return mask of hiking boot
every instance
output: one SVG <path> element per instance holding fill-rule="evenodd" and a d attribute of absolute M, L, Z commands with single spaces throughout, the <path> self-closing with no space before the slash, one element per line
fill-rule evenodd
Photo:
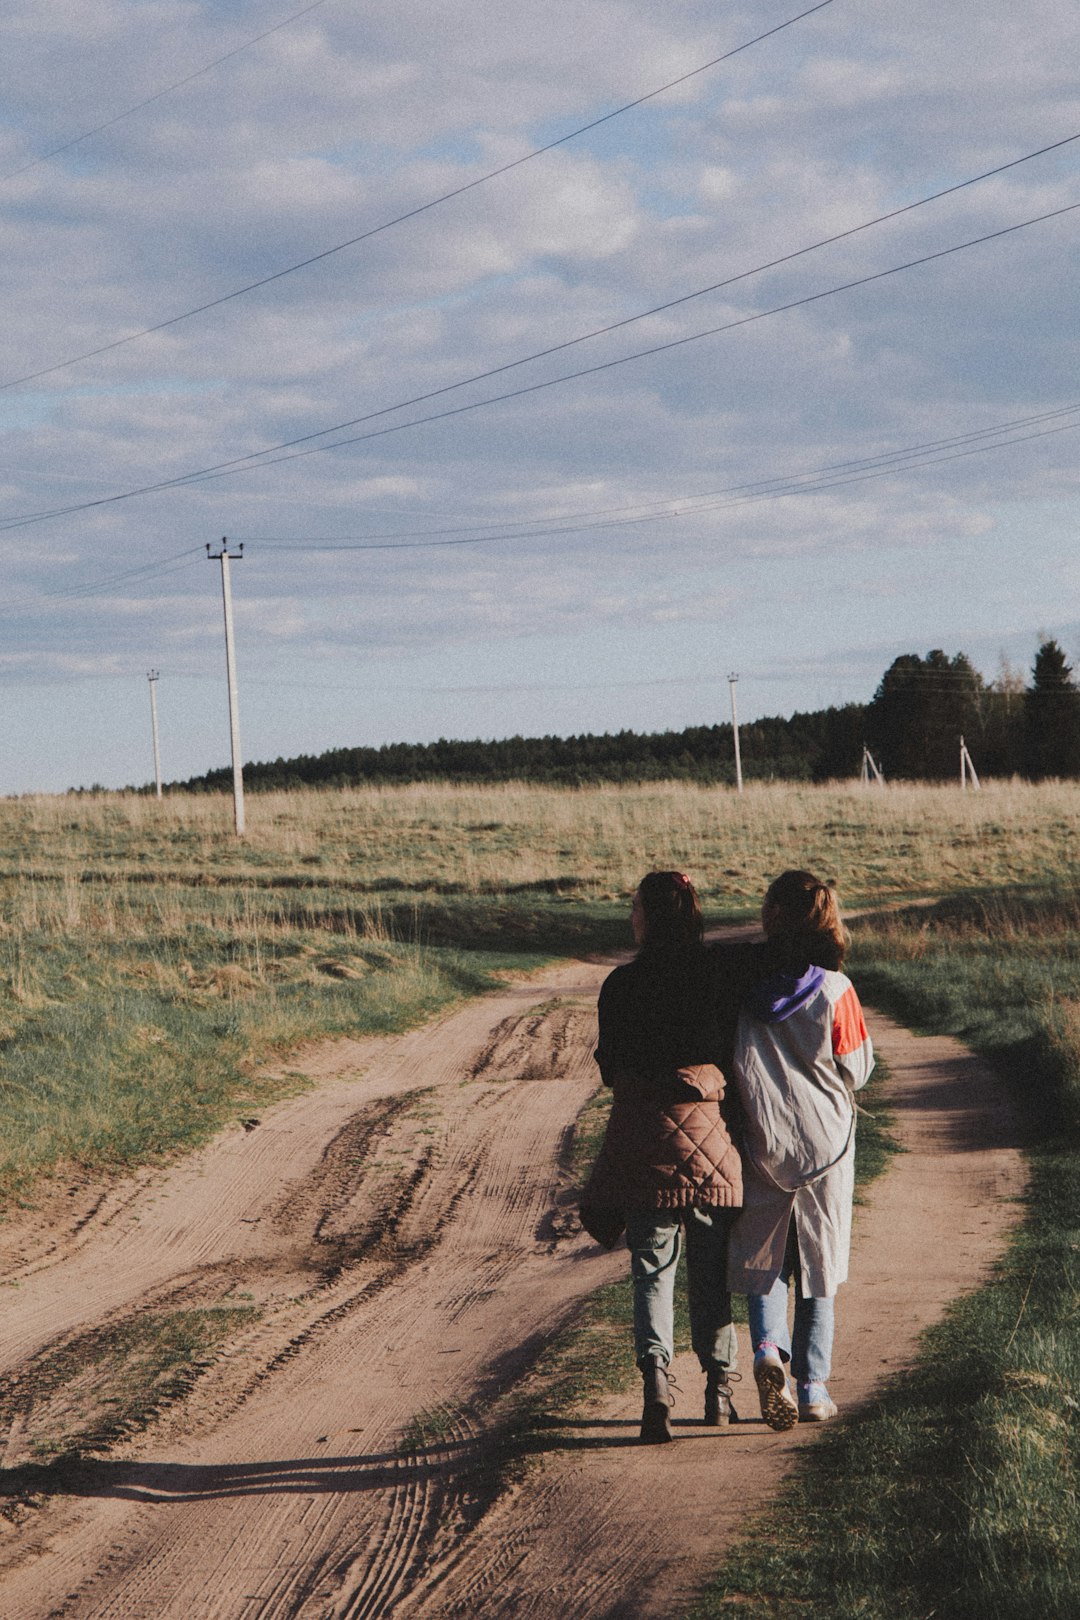
<path fill-rule="evenodd" d="M 657 1357 L 649 1357 L 642 1366 L 643 1380 L 643 1408 L 639 1438 L 642 1443 L 652 1444 L 669 1442 L 674 1438 L 670 1421 L 670 1410 L 674 1402 L 669 1390 L 669 1380 L 665 1363 Z"/>
<path fill-rule="evenodd" d="M 703 1423 L 712 1426 L 725 1426 L 731 1422 L 738 1422 L 738 1417 L 733 1404 L 733 1393 L 725 1371 L 721 1369 L 709 1369 L 706 1374 Z"/>
<path fill-rule="evenodd" d="M 756 1355 L 754 1363 L 754 1375 L 759 1394 L 761 1415 L 766 1424 L 775 1431 L 782 1432 L 792 1428 L 799 1420 L 799 1409 L 789 1389 L 785 1367 L 780 1355 L 774 1348 L 760 1350 Z"/>

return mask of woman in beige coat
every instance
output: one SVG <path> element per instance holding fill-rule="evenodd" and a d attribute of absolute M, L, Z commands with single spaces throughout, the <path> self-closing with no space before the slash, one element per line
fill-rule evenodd
<path fill-rule="evenodd" d="M 744 996 L 736 1038 L 733 1079 L 744 1110 L 744 1209 L 731 1234 L 729 1278 L 734 1291 L 747 1293 L 755 1376 L 764 1420 L 775 1429 L 834 1417 L 837 1409 L 828 1392 L 834 1325 L 834 1295 L 847 1277 L 854 1178 L 855 1110 L 852 1094 L 869 1079 L 874 1058 L 857 994 L 841 968 L 847 943 L 833 891 L 807 871 L 785 871 L 767 890 L 762 916 L 766 937 L 756 981 Z M 788 1287 L 795 1282 L 794 1333 L 788 1328 Z M 786 1371 L 789 1362 L 797 1384 L 797 1401 L 790 1392 Z"/>

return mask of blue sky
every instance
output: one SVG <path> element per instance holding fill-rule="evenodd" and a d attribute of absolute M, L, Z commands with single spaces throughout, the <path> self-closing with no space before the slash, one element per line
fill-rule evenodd
<path fill-rule="evenodd" d="M 345 447 L 102 505 L 89 504 L 398 405 L 761 265 L 1080 131 L 1076 8 L 1066 0 L 952 5 L 841 0 L 567 145 L 267 287 L 90 359 L 63 364 L 342 242 L 487 172 L 796 15 L 799 4 L 549 0 L 325 4 L 246 47 L 299 7 L 263 0 L 226 7 L 193 0 L 15 0 L 3 27 L 9 85 L 0 130 L 0 194 L 5 230 L 0 383 L 59 364 L 49 375 L 0 390 L 0 562 L 8 582 L 0 618 L 0 793 L 145 781 L 151 770 L 146 670 L 158 668 L 164 773 L 180 777 L 226 762 L 228 742 L 218 572 L 200 548 L 227 535 L 246 549 L 234 571 L 243 752 L 250 759 L 401 739 L 680 726 L 726 717 L 728 670 L 739 670 L 741 717 L 869 697 L 889 660 L 903 651 L 966 650 L 989 677 L 1004 657 L 1025 668 L 1044 632 L 1080 659 L 1076 253 L 1079 210 L 867 285 L 538 392 Z M 633 325 L 351 430 L 359 433 L 599 364 L 747 317 L 1080 202 L 1080 141 L 940 201 Z M 747 500 L 714 493 L 991 430 L 986 438 L 805 493 Z M 230 58 L 57 157 L 34 159 L 239 46 Z M 998 427 L 1074 407 L 1076 412 L 1007 433 Z"/>

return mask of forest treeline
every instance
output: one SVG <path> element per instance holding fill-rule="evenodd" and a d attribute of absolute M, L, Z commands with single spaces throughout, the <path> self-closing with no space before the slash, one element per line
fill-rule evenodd
<path fill-rule="evenodd" d="M 961 735 L 981 776 L 1080 777 L 1080 694 L 1063 651 L 1054 640 L 1039 647 L 1029 679 L 1006 666 L 998 679 L 987 682 L 963 653 L 950 656 L 939 650 L 897 657 L 885 673 L 872 700 L 739 724 L 742 773 L 747 781 L 798 780 L 817 782 L 859 775 L 865 745 L 888 780 L 945 780 L 958 777 Z M 722 723 L 657 733 L 621 732 L 560 737 L 552 736 L 353 747 L 244 765 L 245 786 L 253 791 L 432 781 L 489 782 L 519 780 L 561 785 L 679 779 L 715 784 L 734 782 L 733 726 Z M 232 771 L 225 768 L 170 786 L 187 791 L 231 791 Z"/>

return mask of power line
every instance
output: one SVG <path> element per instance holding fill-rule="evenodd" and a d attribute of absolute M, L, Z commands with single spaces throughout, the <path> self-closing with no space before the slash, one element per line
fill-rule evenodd
<path fill-rule="evenodd" d="M 637 517 L 524 530 L 520 529 L 451 538 L 381 541 L 313 540 L 302 536 L 285 540 L 247 538 L 246 543 L 279 549 L 301 546 L 310 552 L 432 549 L 519 540 L 554 537 L 627 527 L 709 513 L 759 501 L 815 493 L 890 476 L 896 471 L 914 471 L 1080 428 L 1080 420 L 987 443 L 978 444 L 946 454 L 915 459 L 915 448 L 889 453 L 888 464 L 875 466 L 884 456 L 867 457 L 865 462 L 838 463 L 834 466 L 850 468 L 869 465 L 874 469 L 807 483 L 814 473 L 792 474 L 789 480 L 774 479 L 765 481 L 766 487 L 735 485 L 731 490 L 750 490 L 733 498 L 669 512 L 650 510 Z M 997 429 L 980 429 L 951 441 L 933 441 L 922 449 L 932 449 L 936 443 L 957 443 L 1007 430 L 1008 423 Z M 1017 419 L 1017 425 L 1080 411 L 1079 405 L 1027 419 Z M 65 594 L 94 594 L 103 587 L 88 586 Z M 145 565 L 148 572 L 157 569 L 157 564 Z M 702 497 L 672 497 L 672 501 Z M 19 527 L 18 520 L 7 526 Z"/>
<path fill-rule="evenodd" d="M 169 557 L 137 566 L 101 580 L 56 591 L 42 593 L 47 600 L 71 600 L 100 593 L 115 584 L 135 578 L 153 575 L 163 571 L 173 572 L 181 570 L 167 566 L 204 553 L 204 547 L 200 546 L 184 550 Z"/>
<path fill-rule="evenodd" d="M 198 472 L 179 476 L 175 479 L 144 487 L 131 493 L 142 493 L 199 478 L 211 476 L 234 467 L 243 468 L 244 463 L 257 462 L 258 458 L 271 456 L 277 451 L 291 448 L 329 434 L 426 401 L 521 366 L 647 318 L 762 273 L 880 224 L 983 181 L 1051 152 L 1071 144 L 1080 138 L 1080 131 L 1041 147 L 1008 162 L 949 186 L 908 204 L 829 237 L 790 252 L 776 259 L 737 273 L 730 277 L 628 317 L 542 350 L 444 386 L 381 408 L 357 418 L 347 420 L 323 430 L 317 430 L 266 449 L 211 466 Z M 58 509 L 49 512 L 25 514 L 26 518 L 32 520 L 84 509 L 81 505 L 65 509 Z M 607 365 L 619 364 L 639 356 L 629 355 Z M 568 378 L 554 380 L 558 381 L 589 374 L 585 371 L 569 374 Z M 727 329 L 721 326 L 698 336 L 705 336 Z M 495 397 L 500 400 L 515 397 L 515 392 Z M 439 419 L 439 414 L 419 419 L 420 422 Z M 7 521 L 15 523 L 23 520 L 17 519 L 0 520 L 0 528 Z M 680 339 L 670 346 L 674 346 L 693 339 Z M 398 424 L 399 427 L 419 425 L 419 423 Z M 535 387 L 551 386 L 551 382 L 533 386 Z M 647 354 L 660 351 L 654 349 L 641 352 Z M 761 319 L 760 314 L 745 319 Z M 358 440 L 352 439 L 341 442 L 352 443 Z M 327 446 L 319 448 L 333 449 L 337 446 Z M 105 500 L 128 497 L 106 497 Z M 781 308 L 798 307 L 792 304 Z M 730 325 L 744 324 L 744 322 L 735 322 Z M 491 401 L 475 402 L 482 405 Z M 476 408 L 475 404 L 463 409 Z M 780 312 L 768 310 L 767 314 Z M 525 389 L 516 392 L 527 392 L 531 390 Z M 901 270 L 911 266 L 899 266 Z M 860 285 L 857 281 L 848 285 Z M 604 366 L 590 369 L 606 369 Z M 277 459 L 291 459 L 286 456 Z M 912 261 L 917 264 L 924 261 Z M 827 294 L 814 295 L 819 297 Z"/>
<path fill-rule="evenodd" d="M 771 480 L 773 485 L 694 507 L 669 511 L 650 511 L 635 517 L 524 530 L 520 529 L 451 538 L 381 541 L 317 541 L 304 538 L 256 542 L 274 550 L 302 546 L 309 551 L 362 551 L 446 548 L 496 542 L 547 538 L 628 527 L 701 515 L 761 501 L 824 492 L 852 484 L 881 479 L 902 471 L 915 471 L 1078 429 L 1079 420 L 953 451 L 947 454 L 915 456 L 898 451 L 888 464 L 808 483 L 809 474 L 793 475 L 789 481 Z M 871 464 L 881 458 L 867 458 Z M 9 527 L 21 526 L 15 521 Z"/>
<path fill-rule="evenodd" d="M 528 530 L 515 530 L 452 538 L 365 542 L 292 540 L 259 542 L 268 549 L 289 549 L 302 545 L 306 552 L 354 552 L 448 548 L 511 541 L 558 537 L 632 527 L 711 513 L 768 500 L 825 492 L 852 484 L 881 479 L 900 471 L 914 471 L 1080 428 L 1080 420 L 1027 434 L 973 446 L 947 454 L 900 461 L 864 472 L 853 472 L 811 484 L 798 481 L 808 475 L 799 475 L 786 485 L 758 490 L 691 509 L 649 513 L 635 517 Z"/>
<path fill-rule="evenodd" d="M 260 542 L 269 549 L 286 549 L 301 544 L 308 553 L 343 551 L 357 552 L 385 550 L 431 549 L 564 536 L 637 526 L 689 516 L 703 515 L 761 501 L 825 492 L 850 485 L 887 477 L 898 471 L 914 471 L 1080 428 L 1080 420 L 1031 433 L 972 446 L 948 454 L 901 461 L 868 471 L 852 473 L 811 484 L 804 484 L 795 479 L 787 486 L 763 489 L 685 511 L 653 512 L 637 517 L 543 529 L 486 534 L 460 538 L 393 542 L 352 542 L 266 541 Z"/>
<path fill-rule="evenodd" d="M 268 29 L 226 52 L 174 82 L 153 93 L 90 129 L 56 146 L 12 170 L 0 175 L 0 183 L 4 183 L 71 149 L 209 72 L 217 66 L 263 40 L 325 4 L 327 0 L 311 0 L 310 4 Z"/>
<path fill-rule="evenodd" d="M 578 370 L 492 396 L 318 446 L 278 455 L 274 452 L 353 424 L 346 422 L 286 443 L 171 478 L 85 502 L 0 519 L 0 530 L 22 527 L 36 522 L 112 504 L 146 494 L 217 479 L 323 453 L 453 417 L 607 371 L 636 360 L 655 356 L 819 302 L 987 243 L 1008 237 L 1032 226 L 1069 215 L 1080 208 L 1080 201 L 895 265 L 722 324 Z M 398 407 L 389 407 L 353 421 L 364 421 Z"/>
<path fill-rule="evenodd" d="M 191 483 L 316 454 L 439 421 L 616 368 L 628 362 L 660 354 L 785 313 L 858 288 L 1071 213 L 1080 208 L 1080 201 L 888 268 L 710 328 L 546 380 L 407 421 L 279 457 L 273 452 L 387 413 L 404 406 L 390 407 L 292 441 L 129 493 L 136 494 Z"/>
<path fill-rule="evenodd" d="M 283 443 L 275 449 L 289 448 L 314 438 L 446 395 L 468 385 L 483 381 L 640 322 L 784 265 L 922 207 L 1080 140 L 1080 131 L 1069 136 L 828 237 L 784 254 L 779 257 L 649 308 L 548 347 L 340 424 Z"/>
<path fill-rule="evenodd" d="M 1045 435 L 1040 432 L 973 446 L 969 442 L 1080 412 L 1080 403 L 957 435 L 806 470 L 796 474 L 727 486 L 716 491 L 669 497 L 666 501 L 646 503 L 643 510 L 633 506 L 593 509 L 564 517 L 598 517 L 606 520 L 572 525 L 553 519 L 520 520 L 521 524 L 548 523 L 548 528 L 504 528 L 499 532 L 477 534 L 463 530 L 450 531 L 452 538 L 442 538 L 443 531 L 415 531 L 412 537 L 396 536 L 381 542 L 379 537 L 319 539 L 307 536 L 281 537 L 244 536 L 243 544 L 272 550 L 302 547 L 307 553 L 357 552 L 392 549 L 423 549 L 555 537 L 632 526 L 709 513 L 754 500 L 827 490 L 860 479 L 852 470 L 871 466 L 876 471 L 866 476 L 887 476 L 915 455 L 957 445 L 969 445 L 959 455 L 982 453 Z M 43 593 L 44 599 L 61 601 L 93 596 L 127 580 L 178 572 L 205 549 L 198 546 L 105 578 L 57 591 Z M 803 481 L 843 469 L 848 476 L 809 485 Z M 948 455 L 913 463 L 906 471 L 959 457 Z M 690 501 L 706 501 L 710 504 L 667 511 L 657 509 Z M 1050 433 L 1080 428 L 1080 419 L 1046 431 Z M 628 510 L 640 513 L 633 517 L 609 517 Z M 481 529 L 499 530 L 498 525 L 478 525 Z M 735 496 L 717 503 L 716 497 Z"/>
<path fill-rule="evenodd" d="M 690 686 L 715 687 L 715 676 L 705 670 L 678 675 L 617 681 L 472 683 L 452 686 L 436 686 L 405 683 L 357 685 L 341 682 L 270 677 L 247 677 L 247 687 L 259 690 L 334 691 L 368 697 L 379 692 L 423 696 L 478 696 L 541 692 L 572 692 L 685 687 Z M 830 686 L 881 686 L 882 674 L 839 674 L 832 669 L 783 671 L 774 669 L 743 671 L 739 678 L 757 685 L 818 682 Z M 7 680 L 73 684 L 131 678 L 129 671 L 115 670 L 107 672 L 38 676 L 0 671 L 0 684 Z M 973 702 L 990 697 L 1021 696 L 1004 691 L 991 680 L 982 687 L 968 693 L 954 683 L 930 686 L 919 685 L 918 693 L 970 697 Z M 170 681 L 196 681 L 218 685 L 218 676 L 177 671 L 170 673 Z M 740 721 L 740 725 L 759 723 Z M 731 722 L 708 722 L 723 725 Z"/>
<path fill-rule="evenodd" d="M 678 503 L 682 508 L 678 516 L 693 515 L 697 509 L 682 503 L 707 500 L 741 491 L 754 491 L 796 479 L 810 478 L 842 469 L 859 467 L 927 451 L 949 447 L 1080 412 L 1080 402 L 955 435 L 864 457 L 764 479 L 727 486 L 714 490 L 667 497 L 657 500 L 629 503 L 614 507 L 573 509 L 557 515 L 468 524 L 438 529 L 375 532 L 362 537 L 339 536 L 323 538 L 246 535 L 247 544 L 332 544 L 449 535 L 472 535 L 481 530 L 511 531 L 518 528 L 591 517 L 606 517 L 629 511 L 661 517 L 669 515 L 662 509 Z"/>
<path fill-rule="evenodd" d="M 732 49 L 556 139 L 417 206 L 365 230 L 356 236 L 182 313 L 81 354 L 1 383 L 1 391 L 54 373 L 190 319 L 328 258 L 409 220 L 413 219 L 593 130 L 730 59 L 832 4 L 834 0 L 818 0 L 818 3 Z"/>
<path fill-rule="evenodd" d="M 842 478 L 813 483 L 806 482 L 836 472 L 850 473 L 863 468 L 880 468 L 881 476 L 904 468 L 910 458 L 1000 435 L 1025 427 L 1080 413 L 1079 403 L 969 432 L 785 475 L 726 486 L 714 491 L 668 497 L 659 501 L 573 511 L 549 517 L 467 525 L 438 530 L 418 530 L 369 534 L 365 537 L 245 536 L 245 543 L 271 549 L 301 546 L 313 551 L 396 549 L 409 549 L 403 542 L 415 539 L 421 546 L 474 544 L 492 541 L 538 538 L 694 516 L 758 498 L 829 489 L 857 478 Z M 1080 421 L 1065 423 L 1057 428 L 976 446 L 969 453 L 980 453 L 1079 427 Z M 931 465 L 959 457 L 941 456 L 914 465 Z M 726 496 L 742 497 L 713 505 L 717 498 Z M 711 503 L 698 506 L 685 504 L 694 501 Z M 619 518 L 626 511 L 638 515 Z M 592 518 L 594 522 L 573 521 Z"/>

